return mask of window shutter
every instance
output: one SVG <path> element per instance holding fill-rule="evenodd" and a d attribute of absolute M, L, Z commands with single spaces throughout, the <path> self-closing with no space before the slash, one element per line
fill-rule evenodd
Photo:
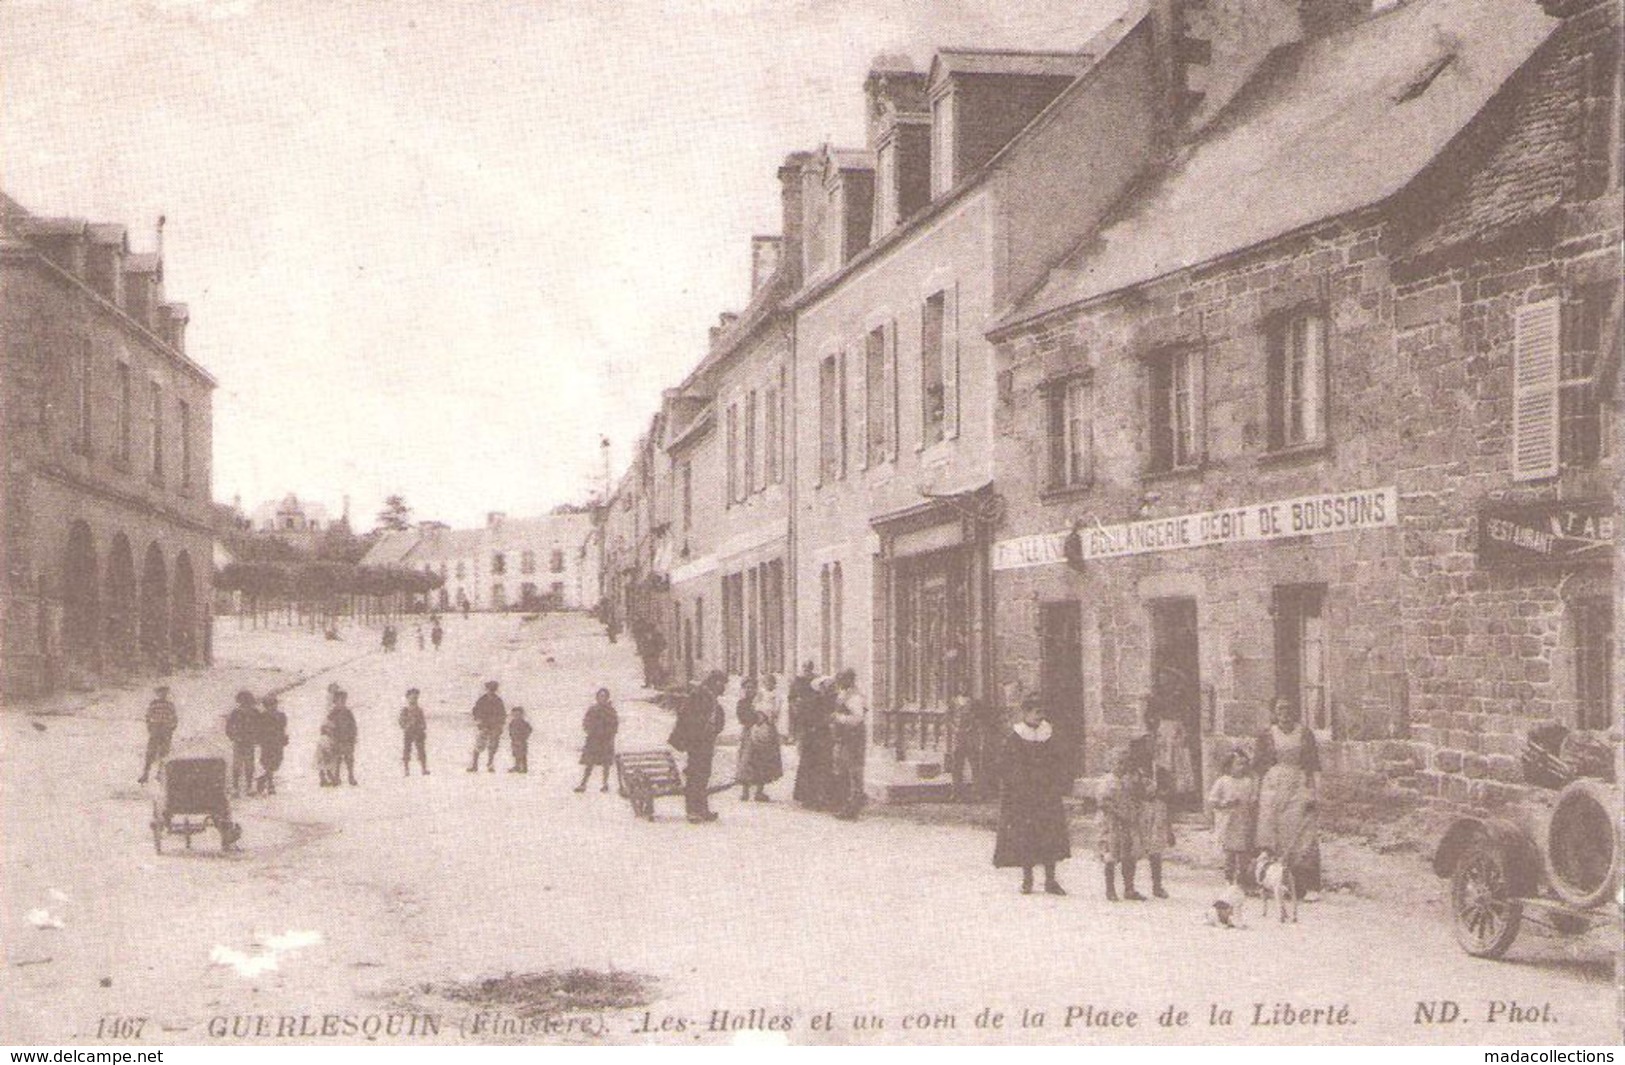
<path fill-rule="evenodd" d="M 899 402 L 899 357 L 897 320 L 893 317 L 887 325 L 886 344 L 886 388 L 887 402 L 885 416 L 887 427 L 887 457 L 894 461 L 898 458 L 900 431 Z"/>
<path fill-rule="evenodd" d="M 958 284 L 956 282 L 945 290 L 944 298 L 942 362 L 944 390 L 944 417 L 943 432 L 946 439 L 958 438 L 960 425 L 960 337 L 958 314 Z"/>
<path fill-rule="evenodd" d="M 839 456 L 837 476 L 844 479 L 848 474 L 849 436 L 848 425 L 849 417 L 847 379 L 847 354 L 843 350 L 839 356 L 837 366 L 837 405 Z"/>
<path fill-rule="evenodd" d="M 1286 414 L 1285 407 L 1285 365 L 1288 327 L 1281 323 L 1274 323 L 1268 329 L 1266 340 L 1267 386 L 1267 405 L 1266 418 L 1269 450 L 1278 450 L 1284 446 Z"/>
<path fill-rule="evenodd" d="M 1560 300 L 1553 298 L 1520 308 L 1515 315 L 1514 348 L 1513 449 L 1513 479 L 1520 482 L 1556 476 L 1559 470 L 1559 421 L 1558 398 L 1560 366 L 1559 353 Z"/>
<path fill-rule="evenodd" d="M 869 466 L 870 412 L 882 397 L 872 394 L 877 390 L 870 378 L 869 337 L 866 333 L 860 347 L 858 378 L 864 392 L 858 407 L 854 437 L 858 468 L 865 471 Z"/>

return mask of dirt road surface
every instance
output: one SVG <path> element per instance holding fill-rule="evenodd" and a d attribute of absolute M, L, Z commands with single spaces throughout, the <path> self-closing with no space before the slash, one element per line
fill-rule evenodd
<path fill-rule="evenodd" d="M 218 629 L 217 667 L 173 678 L 184 746 L 202 750 L 219 734 L 234 691 L 296 685 L 282 697 L 292 739 L 278 795 L 235 802 L 245 832 L 239 852 L 222 856 L 213 833 L 155 854 L 148 823 L 155 786 L 138 786 L 147 687 L 73 695 L 0 711 L 4 886 L 0 1043 L 589 1042 L 1276 1042 L 1605 1043 L 1619 1037 L 1609 933 L 1567 940 L 1527 933 L 1503 963 L 1469 959 L 1453 944 L 1438 887 L 1419 855 L 1359 856 L 1361 882 L 1304 908 L 1296 926 L 1247 914 L 1249 928 L 1228 931 L 1203 924 L 1218 878 L 1202 865 L 1171 865 L 1168 902 L 1106 903 L 1082 823 L 1062 875 L 1069 897 L 1018 896 L 1014 876 L 991 868 L 992 833 L 974 824 L 878 810 L 853 825 L 795 807 L 782 780 L 773 803 L 744 805 L 731 793 L 716 796 L 717 824 L 687 825 L 679 799 L 662 800 L 655 824 L 635 820 L 616 793 L 575 793 L 581 715 L 598 684 L 612 687 L 622 714 L 621 748 L 660 747 L 671 719 L 644 699 L 633 654 L 583 617 L 448 619 L 445 649 L 419 652 L 408 624 L 396 654 L 379 654 L 373 632 L 355 628 L 336 644 L 303 632 Z M 465 773 L 473 732 L 469 709 L 487 678 L 535 724 L 529 776 L 508 773 L 506 741 L 495 773 Z M 344 685 L 360 720 L 359 787 L 316 786 L 315 739 L 329 680 Z M 396 714 L 407 686 L 420 687 L 429 716 L 430 777 L 402 776 Z M 576 971 L 577 989 L 556 991 L 557 1005 L 505 998 L 507 976 Z M 593 1000 L 596 982 L 616 972 L 645 990 Z M 1450 1023 L 1418 1023 L 1419 1003 L 1448 1018 L 1447 1000 L 1461 1011 Z M 1332 879 L 1357 856 L 1328 847 Z M 734 757 L 725 747 L 717 769 L 725 779 Z"/>

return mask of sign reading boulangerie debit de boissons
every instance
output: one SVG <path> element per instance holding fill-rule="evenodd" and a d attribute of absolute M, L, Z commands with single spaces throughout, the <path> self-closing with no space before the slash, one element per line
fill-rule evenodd
<path fill-rule="evenodd" d="M 1078 529 L 1082 561 L 1218 545 L 1283 539 L 1393 526 L 1397 521 L 1397 488 L 1388 487 L 1342 491 L 1120 524 L 1083 526 Z M 994 569 L 1007 570 L 1065 562 L 1067 530 L 1000 541 L 994 548 Z"/>

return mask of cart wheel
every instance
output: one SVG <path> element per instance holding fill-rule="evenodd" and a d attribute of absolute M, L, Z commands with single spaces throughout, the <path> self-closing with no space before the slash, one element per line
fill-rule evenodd
<path fill-rule="evenodd" d="M 1452 875 L 1450 888 L 1454 935 L 1460 945 L 1470 955 L 1487 958 L 1498 958 L 1505 954 L 1517 936 L 1521 923 L 1522 905 L 1512 894 L 1503 850 L 1482 836 L 1467 845 L 1462 852 Z"/>

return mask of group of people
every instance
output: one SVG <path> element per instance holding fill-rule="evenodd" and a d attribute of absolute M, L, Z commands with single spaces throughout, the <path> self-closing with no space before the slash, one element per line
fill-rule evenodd
<path fill-rule="evenodd" d="M 392 653 L 397 650 L 400 634 L 393 622 L 385 622 L 381 634 L 381 650 L 386 653 Z M 434 650 L 439 652 L 444 638 L 444 628 L 438 614 L 431 616 L 428 633 L 428 642 L 432 644 Z M 414 636 L 418 651 L 426 650 L 425 630 L 420 622 L 414 626 Z"/>
<path fill-rule="evenodd" d="M 808 661 L 792 683 L 788 703 L 791 726 L 800 756 L 792 796 L 807 808 L 830 811 L 841 820 L 856 820 L 865 801 L 864 774 L 868 740 L 868 704 L 857 684 L 855 669 L 845 668 L 832 677 L 816 678 L 813 663 Z"/>
<path fill-rule="evenodd" d="M 257 697 L 250 691 L 244 690 L 237 693 L 234 706 L 227 717 L 225 731 L 232 750 L 230 777 L 233 796 L 275 794 L 275 775 L 280 769 L 288 742 L 287 717 L 279 708 L 276 694 L 272 693 Z M 149 729 L 158 703 L 156 699 L 148 714 Z M 167 707 L 167 717 L 173 717 L 173 705 Z M 158 689 L 166 702 L 168 689 Z M 146 780 L 145 769 L 141 779 Z"/>
<path fill-rule="evenodd" d="M 1215 818 L 1215 835 L 1225 853 L 1225 878 L 1236 890 L 1253 893 L 1252 864 L 1261 852 L 1290 866 L 1302 897 L 1313 902 L 1321 885 L 1315 814 L 1319 761 L 1314 735 L 1289 699 L 1275 700 L 1271 725 L 1257 737 L 1252 755 L 1238 747 L 1226 757 L 1225 772 L 1212 784 L 1207 797 Z M 1170 801 L 1195 781 L 1188 742 L 1175 721 L 1153 719 L 1146 730 L 1118 752 L 1098 792 L 1098 853 L 1102 862 L 1105 897 L 1111 901 L 1144 901 L 1135 881 L 1141 859 L 1149 866 L 1151 898 L 1168 898 L 1163 881 L 1163 857 L 1174 845 Z M 1070 754 L 1058 741 L 1037 695 L 1023 700 L 1021 719 L 1006 731 L 1000 752 L 1001 807 L 993 860 L 996 867 L 1022 869 L 1021 892 L 1035 891 L 1035 869 L 1043 868 L 1045 893 L 1065 896 L 1056 874 L 1056 865 L 1072 855 L 1064 800 L 1073 780 Z M 1116 889 L 1121 872 L 1122 894 Z"/>

